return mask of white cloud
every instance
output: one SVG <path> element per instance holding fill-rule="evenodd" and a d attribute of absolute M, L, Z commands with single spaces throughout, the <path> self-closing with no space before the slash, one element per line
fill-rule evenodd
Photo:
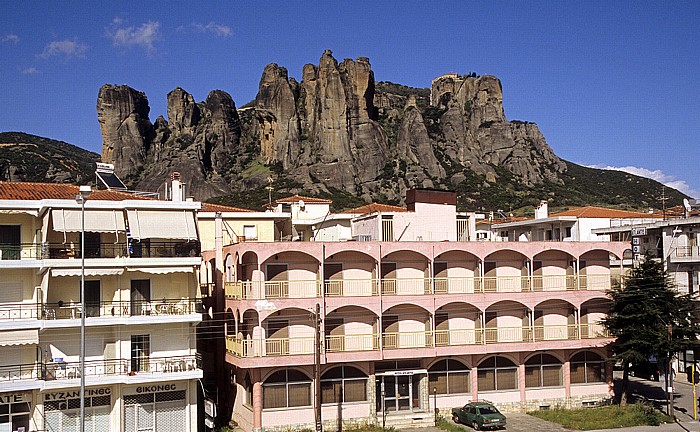
<path fill-rule="evenodd" d="M 0 38 L 0 42 L 5 43 L 10 43 L 15 44 L 19 43 L 20 39 L 18 35 L 12 34 L 8 34 L 1 37 Z"/>
<path fill-rule="evenodd" d="M 39 74 L 40 72 L 36 67 L 32 66 L 21 70 L 22 75 L 23 74 L 32 75 Z"/>
<path fill-rule="evenodd" d="M 217 36 L 222 37 L 230 37 L 233 33 L 231 27 L 211 21 L 206 24 L 197 23 L 193 23 L 192 26 L 194 29 L 202 33 L 212 33 Z"/>
<path fill-rule="evenodd" d="M 155 42 L 161 38 L 160 31 L 160 23 L 156 21 L 151 21 L 144 23 L 137 27 L 133 26 L 126 26 L 122 19 L 116 18 L 112 22 L 111 26 L 106 31 L 107 36 L 111 38 L 113 45 L 118 47 L 129 48 L 133 46 L 141 46 L 150 54 L 155 53 Z"/>
<path fill-rule="evenodd" d="M 685 194 L 691 197 L 696 198 L 700 197 L 700 191 L 694 189 L 684 181 L 678 179 L 674 176 L 665 174 L 660 170 L 651 170 L 644 168 L 631 166 L 617 167 L 603 165 L 597 164 L 599 165 L 587 165 L 588 167 L 593 168 L 609 170 L 614 170 L 626 172 L 635 175 L 652 179 L 672 188 L 676 189 Z"/>
<path fill-rule="evenodd" d="M 39 56 L 45 59 L 56 56 L 63 57 L 66 59 L 74 58 L 84 58 L 88 47 L 87 45 L 79 42 L 75 38 L 71 40 L 67 39 L 56 41 L 52 41 L 45 46 L 43 51 Z"/>

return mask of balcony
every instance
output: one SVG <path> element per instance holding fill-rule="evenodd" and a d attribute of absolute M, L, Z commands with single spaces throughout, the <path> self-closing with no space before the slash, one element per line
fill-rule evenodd
<path fill-rule="evenodd" d="M 671 248 L 670 260 L 673 262 L 683 263 L 694 262 L 700 261 L 700 246 L 682 246 L 682 247 Z"/>
<path fill-rule="evenodd" d="M 445 330 L 405 332 L 386 332 L 381 335 L 382 349 L 387 350 L 459 346 L 505 343 L 533 343 L 547 341 L 589 339 L 610 337 L 609 332 L 599 323 L 594 324 L 537 326 L 526 326 Z M 248 339 L 226 336 L 226 350 L 235 356 L 244 358 L 259 357 L 270 357 L 309 354 L 314 354 L 315 341 L 313 337 L 285 338 Z M 326 335 L 322 337 L 322 345 L 325 353 L 352 352 L 366 352 L 379 350 L 380 334 L 364 334 L 362 335 Z"/>
<path fill-rule="evenodd" d="M 620 275 L 600 274 L 585 274 L 576 276 L 559 275 L 543 276 L 456 277 L 452 278 L 396 278 L 380 280 L 372 279 L 328 280 L 324 282 L 316 280 L 266 281 L 242 281 L 225 283 L 226 298 L 251 300 L 289 298 L 313 298 L 321 296 L 321 286 L 326 297 L 355 297 L 378 296 L 380 286 L 382 295 L 429 295 L 487 293 L 504 293 L 558 291 L 580 291 L 584 290 L 605 291 L 621 281 Z"/>
<path fill-rule="evenodd" d="M 0 366 L 0 383 L 21 381 L 36 380 L 40 377 L 41 366 L 36 363 L 30 363 L 26 364 Z"/>
<path fill-rule="evenodd" d="M 195 355 L 187 355 L 185 356 L 151 357 L 135 359 L 95 360 L 85 361 L 85 376 L 102 376 L 171 373 L 192 371 L 201 368 L 201 359 Z M 56 380 L 80 378 L 80 362 L 62 362 L 47 362 L 42 365 L 43 376 L 45 380 Z"/>
<path fill-rule="evenodd" d="M 199 241 L 179 242 L 155 242 L 146 241 L 142 242 L 118 243 L 104 243 L 86 244 L 85 251 L 85 258 L 89 259 L 100 258 L 117 258 L 130 257 L 134 258 L 165 257 L 195 257 L 200 255 L 201 250 Z M 81 259 L 80 242 L 76 243 L 34 243 L 0 244 L 0 260 L 30 260 L 53 259 Z"/>
<path fill-rule="evenodd" d="M 201 313 L 202 309 L 201 299 L 192 298 L 188 299 L 177 298 L 169 299 L 164 299 L 149 302 L 143 301 L 118 301 L 94 303 L 86 305 L 86 318 L 97 317 L 120 317 L 143 316 L 174 316 Z M 59 303 L 46 303 L 39 306 L 42 313 L 42 318 L 50 320 L 71 319 L 80 318 L 82 310 L 80 303 Z M 0 308 L 0 319 L 2 311 Z"/>
<path fill-rule="evenodd" d="M 41 310 L 41 305 L 34 303 L 0 303 L 0 321 L 5 320 L 33 319 L 37 319 Z"/>

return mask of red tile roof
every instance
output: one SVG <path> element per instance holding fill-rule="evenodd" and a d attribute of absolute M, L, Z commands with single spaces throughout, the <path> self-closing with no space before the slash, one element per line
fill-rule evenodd
<path fill-rule="evenodd" d="M 65 199 L 74 200 L 79 191 L 79 186 L 70 184 L 61 184 L 30 182 L 10 182 L 0 181 L 0 200 L 31 200 L 54 199 Z M 89 200 L 123 201 L 124 200 L 153 200 L 151 198 L 125 192 L 102 190 L 92 191 Z"/>
<path fill-rule="evenodd" d="M 367 214 L 377 212 L 405 212 L 409 211 L 406 208 L 402 207 L 385 204 L 375 203 L 371 203 L 353 209 L 347 210 L 339 213 L 344 214 Z"/>
<path fill-rule="evenodd" d="M 566 211 L 549 215 L 549 217 L 568 216 L 574 216 L 580 218 L 660 218 L 661 216 L 654 214 L 607 208 L 591 206 L 573 208 Z"/>
<path fill-rule="evenodd" d="M 308 197 L 297 195 L 293 195 L 293 196 L 276 200 L 275 203 L 296 203 L 300 201 L 304 201 L 306 203 L 325 203 L 329 204 L 333 202 L 330 200 L 318 198 Z"/>
<path fill-rule="evenodd" d="M 254 210 L 240 208 L 222 205 L 202 202 L 201 205 L 201 211 L 204 212 L 254 212 Z"/>

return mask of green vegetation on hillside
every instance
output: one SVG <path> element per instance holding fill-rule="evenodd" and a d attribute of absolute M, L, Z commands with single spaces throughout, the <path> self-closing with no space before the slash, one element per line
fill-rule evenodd
<path fill-rule="evenodd" d="M 100 155 L 64 142 L 19 132 L 5 132 L 0 134 L 0 180 L 65 183 L 79 183 L 94 182 L 95 162 L 99 161 Z"/>

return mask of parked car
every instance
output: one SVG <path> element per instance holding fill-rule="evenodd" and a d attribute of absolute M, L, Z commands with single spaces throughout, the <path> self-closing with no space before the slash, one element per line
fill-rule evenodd
<path fill-rule="evenodd" d="M 453 422 L 458 423 L 469 425 L 474 429 L 479 430 L 486 428 L 496 429 L 501 428 L 506 426 L 506 417 L 498 411 L 494 405 L 488 402 L 483 401 L 481 402 L 471 402 L 461 407 L 452 409 Z"/>
<path fill-rule="evenodd" d="M 641 362 L 630 367 L 630 375 L 633 376 L 648 379 L 652 381 L 658 381 L 661 374 L 661 371 L 656 362 Z"/>

